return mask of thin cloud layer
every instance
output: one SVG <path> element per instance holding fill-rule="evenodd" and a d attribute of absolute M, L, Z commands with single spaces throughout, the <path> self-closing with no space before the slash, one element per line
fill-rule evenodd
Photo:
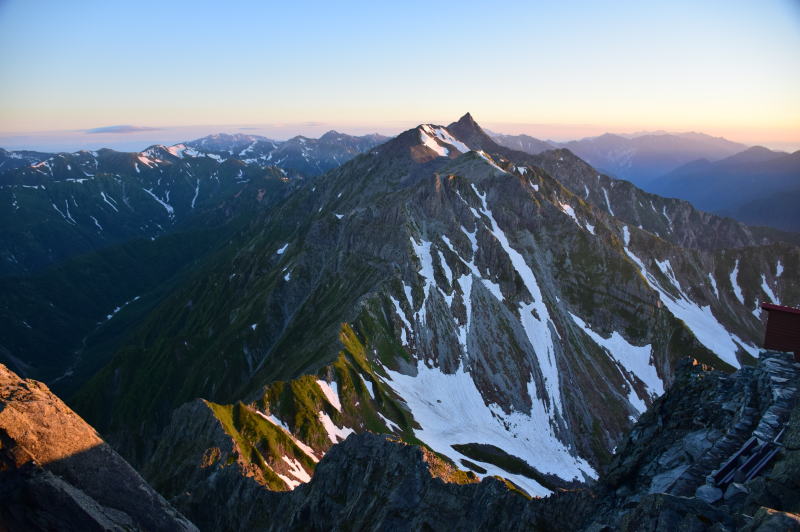
<path fill-rule="evenodd" d="M 128 125 L 115 125 L 113 126 L 109 126 L 96 128 L 85 130 L 85 133 L 94 134 L 110 133 L 123 134 L 127 134 L 148 131 L 157 131 L 162 129 L 160 128 L 147 127 Z"/>

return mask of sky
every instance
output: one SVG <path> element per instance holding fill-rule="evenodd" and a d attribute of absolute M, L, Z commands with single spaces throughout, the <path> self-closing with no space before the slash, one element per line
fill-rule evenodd
<path fill-rule="evenodd" d="M 468 111 L 489 130 L 563 140 L 600 134 L 655 130 L 696 131 L 780 149 L 800 149 L 800 0 L 610 1 L 422 2 L 202 1 L 0 0 L 0 147 L 129 147 L 183 140 L 219 131 L 252 131 L 280 139 L 299 134 L 315 136 L 331 128 L 350 133 L 379 132 L 390 135 L 421 123 L 449 123 Z M 124 133 L 91 133 L 86 130 L 118 125 L 154 129 Z"/>

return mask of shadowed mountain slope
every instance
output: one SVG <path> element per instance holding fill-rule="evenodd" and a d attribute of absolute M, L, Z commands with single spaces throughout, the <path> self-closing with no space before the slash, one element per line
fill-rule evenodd
<path fill-rule="evenodd" d="M 663 203 L 627 183 L 602 176 L 564 150 L 535 157 L 499 146 L 467 115 L 447 127 L 429 124 L 411 130 L 307 184 L 253 222 L 147 316 L 112 360 L 74 399 L 78 409 L 104 430 L 136 464 L 147 465 L 182 406 L 198 398 L 242 450 L 243 465 L 271 489 L 290 489 L 306 479 L 321 456 L 351 432 L 386 432 L 409 442 L 425 444 L 451 464 L 471 469 L 477 476 L 501 475 L 535 496 L 596 477 L 625 430 L 671 384 L 677 359 L 687 354 L 728 371 L 753 362 L 761 336 L 760 316 L 753 312 L 764 298 L 790 304 L 800 299 L 793 273 L 800 262 L 798 248 L 738 223 L 699 213 L 684 202 Z M 176 482 L 163 470 L 159 482 Z M 130 424 L 146 428 L 133 435 Z"/>

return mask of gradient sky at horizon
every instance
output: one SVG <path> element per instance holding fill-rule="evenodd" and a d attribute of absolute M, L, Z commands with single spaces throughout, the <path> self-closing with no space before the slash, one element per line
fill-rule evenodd
<path fill-rule="evenodd" d="M 644 130 L 701 131 L 744 142 L 800 148 L 800 0 L 655 1 L 475 2 L 320 2 L 169 2 L 0 0 L 0 137 L 23 132 L 70 131 L 120 124 L 170 129 L 229 126 L 293 126 L 297 133 L 306 133 L 313 123 L 354 133 L 370 130 L 393 133 L 422 122 L 448 123 L 468 110 L 490 128 L 511 133 L 523 132 L 559 140 L 602 133 Z"/>

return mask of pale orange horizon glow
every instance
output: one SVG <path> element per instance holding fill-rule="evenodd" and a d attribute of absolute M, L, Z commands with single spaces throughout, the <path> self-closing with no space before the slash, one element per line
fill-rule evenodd
<path fill-rule="evenodd" d="M 9 0 L 0 4 L 0 68 L 0 141 L 20 132 L 71 131 L 126 124 L 146 127 L 199 129 L 201 124 L 255 125 L 282 124 L 280 134 L 312 134 L 319 124 L 349 132 L 371 130 L 390 135 L 421 123 L 449 123 L 468 111 L 488 129 L 563 140 L 602 134 L 660 130 L 701 132 L 745 143 L 787 148 L 800 146 L 800 4 L 795 0 L 731 0 L 640 2 L 633 0 L 505 3 L 494 6 L 461 1 L 457 4 L 418 2 L 361 6 L 316 2 L 313 9 L 289 3 L 275 4 L 249 3 L 246 12 L 194 6 L 192 24 L 186 24 L 186 10 L 177 3 L 151 3 L 160 16 L 150 21 L 146 38 L 125 2 L 100 2 L 81 7 L 58 1 L 38 10 L 31 1 Z M 265 30 L 264 20 L 282 20 Z"/>

